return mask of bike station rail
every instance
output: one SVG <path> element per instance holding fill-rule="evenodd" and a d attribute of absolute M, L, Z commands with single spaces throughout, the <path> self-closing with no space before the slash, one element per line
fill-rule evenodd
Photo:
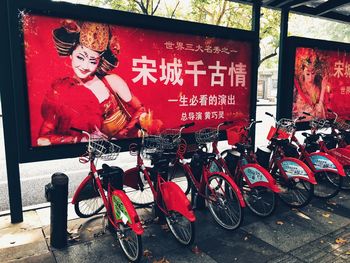
<path fill-rule="evenodd" d="M 326 202 L 315 199 L 306 207 L 301 209 L 289 209 L 280 202 L 273 216 L 265 218 L 260 218 L 247 211 L 245 219 L 241 227 L 234 231 L 227 231 L 215 224 L 208 210 L 200 211 L 195 211 L 197 219 L 196 224 L 196 236 L 193 246 L 186 248 L 181 246 L 174 238 L 169 231 L 162 230 L 160 226 L 151 221 L 153 211 L 149 208 L 139 208 L 138 212 L 146 230 L 143 236 L 143 256 L 141 262 L 267 262 L 350 262 L 350 220 L 349 216 L 350 202 L 350 194 L 342 191 L 338 196 Z M 70 236 L 67 247 L 63 249 L 54 249 L 49 246 L 49 208 L 24 212 L 24 222 L 19 224 L 11 224 L 9 216 L 0 217 L 0 256 L 2 262 L 127 262 L 118 244 L 108 230 L 103 234 L 103 213 L 88 219 L 80 219 L 75 216 L 73 207 L 69 204 L 68 229 Z"/>

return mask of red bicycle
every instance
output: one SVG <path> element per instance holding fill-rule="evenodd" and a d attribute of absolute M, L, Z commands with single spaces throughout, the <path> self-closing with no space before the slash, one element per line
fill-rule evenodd
<path fill-rule="evenodd" d="M 210 212 L 217 223 L 224 228 L 229 230 L 233 230 L 239 227 L 243 219 L 243 207 L 245 207 L 245 203 L 239 188 L 233 180 L 225 173 L 216 171 L 210 171 L 210 166 L 217 154 L 205 152 L 200 147 L 193 155 L 191 159 L 185 158 L 186 150 L 185 144 L 184 143 L 181 150 L 177 151 L 175 160 L 173 164 L 181 167 L 187 179 L 188 185 L 191 185 L 194 192 L 192 202 L 195 205 L 198 196 L 202 197 L 206 202 Z M 177 132 L 176 138 L 181 138 L 182 130 L 188 127 L 181 127 Z M 175 178 L 177 177 L 171 174 L 170 178 Z"/>
<path fill-rule="evenodd" d="M 145 137 L 145 130 L 138 125 L 142 135 L 142 140 L 141 144 L 134 144 L 130 145 L 130 151 L 132 155 L 137 155 L 137 163 L 136 167 L 125 171 L 124 184 L 127 186 L 140 191 L 145 184 L 142 182 L 146 181 L 153 198 L 152 202 L 155 206 L 155 210 L 164 215 L 167 223 L 171 232 L 180 244 L 185 245 L 192 245 L 195 235 L 195 216 L 192 210 L 190 202 L 179 186 L 176 183 L 167 181 L 168 168 L 170 160 L 174 158 L 174 154 L 170 154 L 163 152 L 167 147 L 166 141 L 160 136 L 152 135 Z M 154 166 L 151 168 L 147 168 L 144 163 L 143 158 L 149 158 L 152 162 Z M 185 127 L 189 127 L 188 123 Z M 139 200 L 131 200 L 136 202 Z"/>
<path fill-rule="evenodd" d="M 250 210 L 256 215 L 264 217 L 271 215 L 276 207 L 275 193 L 279 193 L 280 191 L 275 179 L 271 176 L 267 170 L 258 164 L 253 148 L 251 144 L 250 133 L 252 126 L 262 121 L 257 121 L 251 120 L 248 126 L 241 128 L 241 130 L 234 133 L 228 133 L 229 141 L 236 145 L 230 150 L 226 150 L 220 153 L 218 149 L 218 140 L 220 128 L 221 126 L 228 125 L 232 123 L 227 121 L 219 124 L 216 128 L 207 128 L 197 132 L 196 137 L 197 141 L 203 144 L 211 143 L 212 152 L 215 153 L 216 157 L 213 161 L 210 167 L 210 171 L 223 171 L 233 179 L 239 187 L 243 195 L 245 201 Z"/>
<path fill-rule="evenodd" d="M 95 215 L 101 211 L 105 206 L 109 225 L 119 242 L 124 253 L 128 259 L 133 262 L 138 262 L 141 258 L 143 253 L 141 236 L 144 230 L 134 207 L 128 197 L 123 190 L 123 170 L 118 167 L 111 167 L 104 163 L 101 170 L 96 168 L 98 159 L 109 161 L 116 159 L 120 151 L 120 147 L 102 137 L 96 135 L 92 135 L 85 131 L 71 127 L 72 130 L 82 133 L 88 137 L 88 148 L 86 154 L 79 158 L 80 163 L 90 163 L 90 170 L 88 175 L 81 183 L 73 195 L 72 203 L 78 216 L 85 218 Z"/>
<path fill-rule="evenodd" d="M 305 149 L 309 152 L 313 152 L 319 150 L 332 156 L 339 161 L 339 163 L 343 166 L 346 176 L 338 178 L 325 177 L 329 179 L 329 183 L 337 189 L 350 190 L 350 147 L 337 147 L 337 145 L 341 145 L 344 139 L 340 132 L 335 135 L 334 134 L 325 134 L 319 130 L 326 128 L 330 128 L 333 130 L 340 127 L 336 124 L 337 116 L 336 116 L 335 120 L 331 121 L 324 119 L 313 118 L 310 123 L 311 129 L 311 134 L 307 133 L 302 134 L 306 137 L 304 141 L 305 145 Z M 341 181 L 337 180 L 340 179 Z"/>
<path fill-rule="evenodd" d="M 333 197 L 337 195 L 340 190 L 343 178 L 345 175 L 344 169 L 337 159 L 330 155 L 326 153 L 322 152 L 308 152 L 304 145 L 300 143 L 296 136 L 296 121 L 302 118 L 302 116 L 295 120 L 283 119 L 283 120 L 286 125 L 285 127 L 289 130 L 290 140 L 289 144 L 285 145 L 285 148 L 289 148 L 291 150 L 294 148 L 296 150 L 290 152 L 290 156 L 296 157 L 303 161 L 311 169 L 313 173 L 317 183 L 314 187 L 314 196 L 323 199 L 328 199 Z M 291 143 L 295 143 L 296 147 Z M 335 184 L 337 181 L 338 185 Z"/>
<path fill-rule="evenodd" d="M 293 121 L 286 119 L 282 119 L 277 122 L 273 115 L 267 112 L 265 114 L 274 118 L 275 119 L 276 127 L 271 127 L 267 138 L 270 142 L 267 148 L 259 149 L 258 147 L 257 158 L 262 166 L 267 168 L 270 173 L 277 181 L 280 186 L 281 190 L 279 194 L 280 199 L 287 205 L 291 207 L 297 207 L 297 208 L 305 206 L 310 202 L 313 196 L 314 188 L 316 181 L 313 173 L 307 165 L 299 159 L 291 157 L 286 157 L 285 152 L 286 149 L 289 144 L 289 132 L 293 129 L 295 124 Z M 300 120 L 306 117 L 305 116 L 297 118 Z"/>

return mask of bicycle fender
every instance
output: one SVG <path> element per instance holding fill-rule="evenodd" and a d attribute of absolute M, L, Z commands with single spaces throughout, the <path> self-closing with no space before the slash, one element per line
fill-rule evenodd
<path fill-rule="evenodd" d="M 337 159 L 340 163 L 340 164 L 344 166 L 347 165 L 347 166 L 350 165 L 350 148 L 335 148 L 328 150 L 328 154 L 329 154 Z"/>
<path fill-rule="evenodd" d="M 339 173 L 341 176 L 345 176 L 345 172 L 342 165 L 341 164 L 336 158 L 326 153 L 320 152 L 316 152 L 318 153 L 311 153 L 310 155 L 310 159 L 316 171 L 327 171 Z"/>
<path fill-rule="evenodd" d="M 281 159 L 280 162 L 279 161 L 278 166 L 280 170 L 283 175 L 289 178 L 299 178 L 303 180 L 305 180 L 313 184 L 317 183 L 314 176 L 313 172 L 310 169 L 305 163 L 298 159 L 290 157 L 288 157 Z"/>
<path fill-rule="evenodd" d="M 139 168 L 137 167 L 132 167 L 134 168 L 129 169 L 124 172 L 123 183 L 123 184 L 136 190 L 139 190 L 138 179 L 139 181 Z"/>
<path fill-rule="evenodd" d="M 165 182 L 160 185 L 160 192 L 161 190 L 163 200 L 167 209 L 169 210 L 176 211 L 178 212 L 189 220 L 189 221 L 194 222 L 196 219 L 195 215 L 191 207 L 190 201 L 188 200 L 186 196 L 181 189 L 176 183 L 172 182 Z"/>
<path fill-rule="evenodd" d="M 93 178 L 91 174 L 89 174 L 89 175 L 85 177 L 76 190 L 74 194 L 71 202 L 72 204 L 76 204 L 78 201 L 78 199 L 82 190 L 83 188 L 84 190 L 85 185 L 89 183 L 90 183 L 90 180 L 91 182 Z"/>
<path fill-rule="evenodd" d="M 214 172 L 216 173 L 211 173 L 213 174 L 211 175 L 218 174 L 223 177 L 230 183 L 238 197 L 241 207 L 246 207 L 245 201 L 241 192 L 241 191 L 237 185 L 232 179 L 231 177 L 230 177 L 226 174 L 222 172 Z"/>
<path fill-rule="evenodd" d="M 113 190 L 113 191 L 110 198 L 112 207 L 111 208 L 113 216 L 113 218 L 117 221 L 121 221 L 125 224 L 129 225 L 134 232 L 139 235 L 143 234 L 144 230 L 140 221 L 137 213 L 132 203 L 123 190 Z"/>
<path fill-rule="evenodd" d="M 270 189 L 274 192 L 278 193 L 281 191 L 276 183 L 276 181 L 267 170 L 258 164 L 251 163 L 253 164 L 248 164 L 242 167 L 242 171 L 245 179 L 249 186 L 249 187 L 253 188 L 259 186 L 261 186 L 266 187 Z"/>

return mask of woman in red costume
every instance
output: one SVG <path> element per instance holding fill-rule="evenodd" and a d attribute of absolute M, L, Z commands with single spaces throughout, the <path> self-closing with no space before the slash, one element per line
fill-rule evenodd
<path fill-rule="evenodd" d="M 321 118 L 326 118 L 326 111 L 330 90 L 327 74 L 327 67 L 326 62 L 322 60 L 315 50 L 308 48 L 303 48 L 298 50 L 296 57 L 294 87 L 295 85 L 294 92 L 293 118 L 297 118 L 302 112 L 306 112 L 310 113 L 314 116 Z M 313 117 L 309 115 L 308 119 L 312 119 Z"/>
<path fill-rule="evenodd" d="M 120 48 L 116 36 L 108 25 L 104 24 L 88 22 L 79 23 L 71 20 L 65 20 L 60 28 L 53 30 L 53 38 L 57 52 L 61 56 L 70 56 L 74 76 L 62 78 L 55 81 L 46 95 L 41 108 L 43 119 L 39 134 L 38 145 L 64 144 L 79 142 L 83 139 L 80 134 L 69 128 L 73 127 L 93 132 L 103 133 L 108 137 L 123 138 L 129 135 L 145 109 L 137 98 L 133 96 L 124 80 L 116 74 L 107 74 L 118 65 L 118 56 Z M 127 108 L 132 110 L 132 115 L 128 112 Z"/>

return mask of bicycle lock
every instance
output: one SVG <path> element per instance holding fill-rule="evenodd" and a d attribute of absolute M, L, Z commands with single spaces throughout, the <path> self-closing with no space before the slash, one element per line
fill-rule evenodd
<path fill-rule="evenodd" d="M 45 196 L 48 202 L 51 202 L 50 221 L 50 245 L 55 248 L 64 248 L 67 244 L 67 224 L 68 190 L 68 176 L 62 173 L 54 173 L 51 178 L 51 183 L 45 185 Z"/>

